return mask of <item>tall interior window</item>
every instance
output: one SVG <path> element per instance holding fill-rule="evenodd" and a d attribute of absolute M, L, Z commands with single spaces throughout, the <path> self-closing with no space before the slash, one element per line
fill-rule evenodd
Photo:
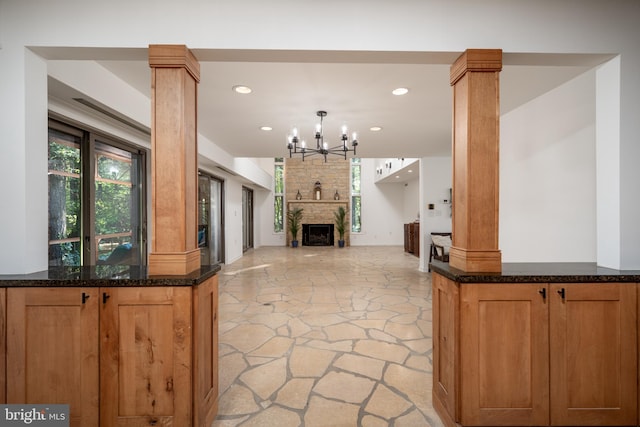
<path fill-rule="evenodd" d="M 361 158 L 352 158 L 351 161 L 351 232 L 361 232 Z"/>
<path fill-rule="evenodd" d="M 146 256 L 144 193 L 144 177 L 145 153 L 116 140 L 50 119 L 48 141 L 49 153 L 49 266 L 72 266 L 106 264 L 122 264 L 137 265 L 144 264 Z"/>
<path fill-rule="evenodd" d="M 280 158 L 275 158 L 274 165 L 274 233 L 280 233 L 284 232 L 284 160 L 281 156 Z"/>

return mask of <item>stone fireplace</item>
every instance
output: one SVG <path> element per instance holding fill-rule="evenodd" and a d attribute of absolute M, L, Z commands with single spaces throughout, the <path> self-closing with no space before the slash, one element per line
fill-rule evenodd
<path fill-rule="evenodd" d="M 304 230 L 305 226 L 318 225 L 330 225 L 334 230 L 330 245 L 336 246 L 340 235 L 336 235 L 334 214 L 341 205 L 347 211 L 347 221 L 350 221 L 350 159 L 329 158 L 326 163 L 323 158 L 301 160 L 295 158 L 291 159 L 287 158 L 285 165 L 286 211 L 296 208 L 303 208 L 302 222 L 302 236 L 298 235 L 303 246 L 309 244 L 305 242 Z M 314 189 L 316 182 L 320 182 L 322 187 L 320 200 L 316 200 Z M 349 228 L 348 226 L 344 237 L 345 245 L 349 246 L 350 238 Z M 287 246 L 291 241 L 291 235 L 287 233 Z M 296 198 L 299 191 L 300 197 Z M 314 246 L 318 243 L 310 243 Z"/>

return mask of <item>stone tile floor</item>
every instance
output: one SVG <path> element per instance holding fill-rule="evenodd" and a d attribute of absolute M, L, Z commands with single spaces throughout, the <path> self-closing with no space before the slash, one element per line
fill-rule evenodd
<path fill-rule="evenodd" d="M 383 427 L 443 426 L 432 406 L 432 314 L 430 273 L 418 272 L 418 258 L 403 252 L 402 246 L 336 248 L 316 247 L 265 247 L 249 251 L 239 260 L 223 267 L 219 277 L 220 294 L 219 411 L 213 427 L 289 426 L 326 427 L 350 426 Z"/>

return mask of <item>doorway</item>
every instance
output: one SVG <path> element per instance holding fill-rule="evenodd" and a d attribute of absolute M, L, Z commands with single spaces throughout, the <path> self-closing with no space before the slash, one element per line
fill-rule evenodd
<path fill-rule="evenodd" d="M 243 253 L 254 247 L 253 222 L 253 190 L 246 187 L 242 187 L 242 218 L 243 222 L 242 226 L 243 232 Z"/>
<path fill-rule="evenodd" d="M 199 172 L 198 199 L 198 246 L 201 251 L 201 265 L 212 265 L 224 263 L 224 181 L 218 178 Z"/>

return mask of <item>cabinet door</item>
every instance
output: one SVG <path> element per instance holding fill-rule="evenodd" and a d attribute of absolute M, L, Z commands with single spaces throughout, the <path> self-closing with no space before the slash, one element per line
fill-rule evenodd
<path fill-rule="evenodd" d="M 217 410 L 218 386 L 218 277 L 217 274 L 194 288 L 193 310 L 194 326 L 194 341 L 193 345 L 194 359 L 194 426 L 209 426 L 213 423 Z"/>
<path fill-rule="evenodd" d="M 7 293 L 7 403 L 70 404 L 70 425 L 79 427 L 98 426 L 99 395 L 98 367 L 98 290 L 94 288 L 8 288 Z"/>
<path fill-rule="evenodd" d="M 637 418 L 637 328 L 636 286 L 632 284 L 555 284 L 551 286 L 550 300 L 551 342 L 551 425 L 599 425 L 635 425 Z"/>
<path fill-rule="evenodd" d="M 117 288 L 101 288 L 100 317 L 100 379 L 101 405 L 100 418 L 102 427 L 121 426 L 127 427 L 157 425 L 162 426 L 191 426 L 191 406 L 192 398 L 191 381 L 191 287 L 175 287 L 131 288 L 121 287 Z"/>
<path fill-rule="evenodd" d="M 5 369 L 6 349 L 6 328 L 5 324 L 6 316 L 6 289 L 2 288 L 0 290 L 0 404 L 6 403 L 6 373 Z"/>
<path fill-rule="evenodd" d="M 548 312 L 546 295 L 547 285 L 529 284 L 461 284 L 460 295 L 461 322 L 460 326 L 461 404 L 461 425 L 517 426 L 524 425 L 547 425 L 549 421 L 549 367 Z"/>
<path fill-rule="evenodd" d="M 458 341 L 459 327 L 459 310 L 458 287 L 456 283 L 434 272 L 432 276 L 433 290 L 432 294 L 433 312 L 433 393 L 434 406 L 440 413 L 445 410 L 446 414 L 439 414 L 443 417 L 449 416 L 451 424 L 459 421 L 458 401 L 457 396 L 459 377 Z"/>

